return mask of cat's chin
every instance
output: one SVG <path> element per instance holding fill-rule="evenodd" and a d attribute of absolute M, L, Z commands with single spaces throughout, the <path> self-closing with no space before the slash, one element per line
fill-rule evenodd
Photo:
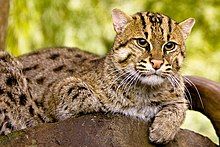
<path fill-rule="evenodd" d="M 154 86 L 162 84 L 164 82 L 164 78 L 160 77 L 162 76 L 154 75 L 150 75 L 148 76 L 140 77 L 140 80 L 142 84 L 151 85 L 149 86 Z"/>

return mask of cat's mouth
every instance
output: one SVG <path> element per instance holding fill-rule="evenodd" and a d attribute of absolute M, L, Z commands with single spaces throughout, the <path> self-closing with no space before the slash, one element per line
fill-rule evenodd
<path fill-rule="evenodd" d="M 141 77 L 147 77 L 155 75 L 156 76 L 161 76 L 159 74 L 155 73 L 143 73 L 142 72 Z"/>
<path fill-rule="evenodd" d="M 156 75 L 154 76 L 164 77 L 162 75 L 162 71 L 160 70 L 150 70 L 147 72 L 141 72 L 141 76 L 146 77 Z"/>

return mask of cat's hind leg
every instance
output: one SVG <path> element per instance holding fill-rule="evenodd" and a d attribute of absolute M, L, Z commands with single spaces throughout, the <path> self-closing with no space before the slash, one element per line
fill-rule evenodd
<path fill-rule="evenodd" d="M 48 116 L 57 120 L 63 120 L 73 116 L 76 116 L 81 113 L 89 113 L 97 111 L 100 109 L 101 105 L 90 85 L 78 78 L 73 77 L 69 77 L 56 83 L 51 87 L 50 86 L 50 91 L 47 91 L 48 95 L 46 96 L 44 100 L 44 104 L 46 109 L 45 111 L 47 115 Z"/>
<path fill-rule="evenodd" d="M 21 69 L 22 65 L 14 58 L 4 51 L 0 51 L 0 134 L 7 134 L 14 130 L 19 130 L 27 127 L 36 125 L 36 121 L 37 122 L 34 118 L 36 115 L 37 108 L 35 106 L 31 101 L 31 97 L 26 79 L 22 73 Z"/>

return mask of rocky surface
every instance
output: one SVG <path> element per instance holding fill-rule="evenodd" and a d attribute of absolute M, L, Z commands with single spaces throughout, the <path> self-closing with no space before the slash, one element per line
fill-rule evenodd
<path fill-rule="evenodd" d="M 89 147 L 150 147 L 156 146 L 148 142 L 148 124 L 142 121 L 135 119 L 119 115 L 93 114 L 88 115 L 84 115 L 77 118 L 73 118 L 63 121 L 57 123 L 45 124 L 32 128 L 26 129 L 22 131 L 18 131 L 5 136 L 0 136 L 0 146 L 22 146 L 37 145 L 38 147 L 45 146 L 51 146 L 56 147 L 56 146 Z M 173 141 L 168 144 L 163 146 L 170 147 L 211 147 L 217 146 L 209 140 L 209 139 L 191 131 L 185 130 L 180 130 Z"/>

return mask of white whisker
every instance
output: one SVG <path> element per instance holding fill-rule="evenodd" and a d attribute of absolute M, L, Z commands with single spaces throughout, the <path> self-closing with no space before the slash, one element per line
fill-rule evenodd
<path fill-rule="evenodd" d="M 125 76 L 125 78 L 123 78 L 123 79 L 119 85 L 116 90 L 116 93 L 118 93 L 119 88 L 125 84 L 127 81 L 127 79 L 128 81 L 131 75 L 131 73 L 127 71 L 126 73 L 129 75 Z M 123 88 L 124 87 L 122 87 L 122 88 Z"/>
<path fill-rule="evenodd" d="M 130 84 L 129 84 L 127 89 L 126 92 L 126 93 L 129 92 L 132 87 L 134 87 L 134 85 L 133 85 L 135 81 L 138 77 L 138 76 L 137 72 L 135 72 L 132 79 L 131 80 Z"/>
<path fill-rule="evenodd" d="M 192 85 L 195 89 L 199 98 L 203 109 L 204 109 L 204 105 L 202 101 L 201 95 L 200 95 L 199 91 L 196 86 L 191 80 L 186 77 L 183 78 L 185 78 L 187 82 L 192 83 L 189 85 Z"/>
<path fill-rule="evenodd" d="M 180 86 L 182 93 L 183 92 L 185 97 L 189 100 L 190 108 L 192 108 L 192 100 L 191 93 L 190 95 L 189 90 L 184 86 L 186 85 L 181 86 L 178 81 L 178 79 L 174 74 L 173 77 L 174 81 L 175 80 L 178 85 L 179 88 Z M 189 92 L 189 98 L 185 92 L 186 89 L 187 92 L 188 94 Z M 181 88 L 182 86 L 184 89 Z"/>

